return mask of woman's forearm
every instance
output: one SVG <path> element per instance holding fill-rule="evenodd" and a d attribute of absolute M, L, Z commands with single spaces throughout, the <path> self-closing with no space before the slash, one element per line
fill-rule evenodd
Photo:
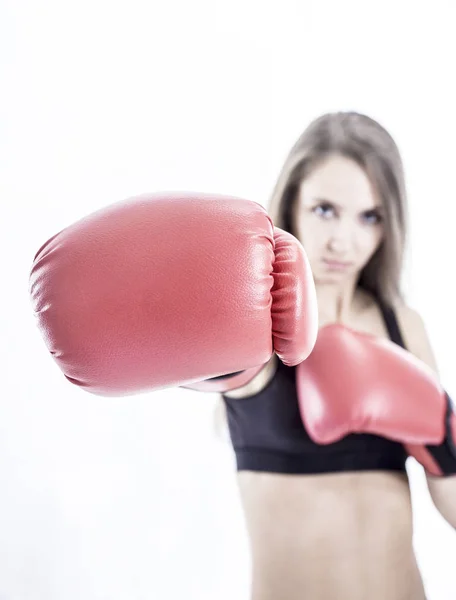
<path fill-rule="evenodd" d="M 437 509 L 446 521 L 456 530 L 456 475 L 445 477 L 434 477 L 428 476 L 427 479 L 428 488 L 434 504 Z"/>

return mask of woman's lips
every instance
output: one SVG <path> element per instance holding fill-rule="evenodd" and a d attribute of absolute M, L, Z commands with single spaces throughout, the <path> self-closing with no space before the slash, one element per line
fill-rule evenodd
<path fill-rule="evenodd" d="M 333 270 L 345 270 L 352 266 L 353 264 L 354 263 L 344 261 L 340 261 L 331 259 L 323 259 L 323 263 L 327 266 L 328 269 Z"/>

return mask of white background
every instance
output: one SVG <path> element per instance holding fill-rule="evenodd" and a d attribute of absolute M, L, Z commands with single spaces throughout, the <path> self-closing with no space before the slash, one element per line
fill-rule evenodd
<path fill-rule="evenodd" d="M 366 112 L 389 128 L 403 153 L 410 196 L 412 226 L 406 276 L 408 302 L 424 316 L 446 388 L 456 395 L 454 346 L 456 289 L 454 285 L 456 92 L 454 88 L 456 7 L 453 0 L 416 1 L 200 0 L 125 1 L 2 0 L 0 18 L 1 373 L 0 424 L 0 600 L 214 600 L 248 599 L 250 557 L 238 495 L 230 445 L 215 438 L 213 424 L 215 397 L 177 389 L 125 400 L 95 398 L 69 385 L 49 357 L 35 327 L 28 295 L 28 274 L 35 251 L 53 233 L 92 210 L 138 193 L 168 189 L 211 191 L 243 196 L 266 204 L 287 151 L 310 120 L 328 110 L 353 109 Z M 410 464 L 416 525 L 415 546 L 431 600 L 456 598 L 456 536 L 431 506 L 420 467 Z"/>

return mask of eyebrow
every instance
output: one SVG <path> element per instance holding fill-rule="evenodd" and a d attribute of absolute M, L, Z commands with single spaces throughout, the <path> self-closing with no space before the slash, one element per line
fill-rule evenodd
<path fill-rule="evenodd" d="M 312 200 L 315 203 L 327 203 L 332 205 L 342 210 L 343 210 L 343 207 L 339 204 L 333 200 L 327 199 L 329 198 L 319 197 L 313 197 Z M 376 211 L 381 212 L 385 209 L 380 205 L 376 205 L 370 208 L 366 209 L 360 212 L 371 212 Z"/>

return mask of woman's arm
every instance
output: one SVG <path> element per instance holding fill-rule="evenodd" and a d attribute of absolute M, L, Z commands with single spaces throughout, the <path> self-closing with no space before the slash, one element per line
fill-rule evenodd
<path fill-rule="evenodd" d="M 453 476 L 437 478 L 438 477 L 427 476 L 427 482 L 429 491 L 434 504 L 439 512 L 446 521 L 456 530 L 456 475 Z"/>
<path fill-rule="evenodd" d="M 433 369 L 438 377 L 438 369 L 436 361 L 426 329 L 423 320 L 417 312 L 409 307 L 403 306 L 398 312 L 398 316 L 408 350 Z M 426 475 L 428 488 L 432 499 L 435 506 L 442 516 L 452 527 L 456 529 L 456 476 L 436 477 L 430 475 Z"/>

